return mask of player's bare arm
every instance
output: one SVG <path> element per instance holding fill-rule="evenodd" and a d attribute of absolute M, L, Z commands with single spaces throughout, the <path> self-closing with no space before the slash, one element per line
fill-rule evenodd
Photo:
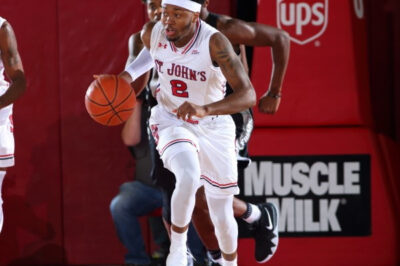
<path fill-rule="evenodd" d="M 289 59 L 290 45 L 289 35 L 284 31 L 280 29 L 266 25 L 252 22 L 246 22 L 238 19 L 228 18 L 221 26 L 221 30 L 233 44 L 242 44 L 250 46 L 270 46 L 272 50 L 273 67 L 272 71 L 271 80 L 267 92 L 260 98 L 259 107 L 260 111 L 269 114 L 274 114 L 278 109 L 280 103 L 280 99 L 283 81 L 286 71 Z"/>
<path fill-rule="evenodd" d="M 151 21 L 147 23 L 143 26 L 143 28 L 141 32 L 141 39 L 145 47 L 149 50 L 150 50 L 151 36 L 152 31 L 154 26 L 157 22 L 155 21 Z"/>
<path fill-rule="evenodd" d="M 240 45 L 239 47 L 240 53 L 240 59 L 247 74 L 249 74 L 249 69 L 248 65 L 247 58 L 246 50 L 244 45 Z"/>
<path fill-rule="evenodd" d="M 143 43 L 141 39 L 141 32 L 138 32 L 131 35 L 128 42 L 128 54 L 129 52 L 128 58 L 126 64 L 127 65 L 131 63 L 137 57 L 139 53 L 144 47 Z"/>
<path fill-rule="evenodd" d="M 241 111 L 249 108 L 255 105 L 256 101 L 256 94 L 247 74 L 239 58 L 235 53 L 228 39 L 222 34 L 218 32 L 213 35 L 210 39 L 210 50 L 211 58 L 221 69 L 228 82 L 231 86 L 234 92 L 222 100 L 220 101 L 203 106 L 199 106 L 192 103 L 186 102 L 178 108 L 177 113 L 178 118 L 185 119 L 191 119 L 192 115 L 200 118 L 209 115 L 220 115 L 237 113 Z"/>
<path fill-rule="evenodd" d="M 144 46 L 140 35 L 142 34 L 139 32 L 134 34 L 129 38 L 128 45 L 129 55 L 127 61 L 126 66 L 133 62 L 143 48 Z M 124 71 L 119 74 L 120 77 L 124 79 L 129 83 L 131 84 L 132 88 L 134 88 L 136 96 L 137 95 L 141 94 L 140 93 L 145 87 L 150 77 L 150 71 L 147 72 L 142 75 L 134 80 L 133 81 L 131 76 L 128 72 Z"/>
<path fill-rule="evenodd" d="M 11 26 L 8 22 L 5 22 L 0 29 L 0 46 L 1 56 L 4 66 L 5 72 L 11 81 L 11 84 L 9 88 L 6 93 L 0 96 L 0 109 L 11 104 L 21 96 L 24 92 L 26 88 L 26 81 L 21 59 L 17 47 L 17 43 L 15 35 L 13 30 Z"/>
<path fill-rule="evenodd" d="M 121 137 L 123 141 L 123 143 L 127 146 L 134 146 L 140 143 L 141 137 L 141 118 L 142 104 L 142 100 L 138 99 L 132 114 L 129 118 L 125 123 L 123 128 L 121 132 Z"/>
<path fill-rule="evenodd" d="M 136 105 L 132 114 L 129 119 L 125 122 L 124 126 L 121 132 L 121 136 L 123 141 L 126 146 L 132 146 L 136 145 L 140 142 L 141 138 L 141 118 L 142 100 L 138 99 Z M 130 64 L 137 56 L 143 48 L 143 44 L 140 36 L 140 32 L 131 35 L 128 42 L 128 57 L 126 65 Z M 146 85 L 150 76 L 148 72 L 131 83 L 132 88 L 139 88 L 138 91 L 143 89 Z M 120 76 L 124 77 L 122 75 L 127 72 L 122 72 Z"/>

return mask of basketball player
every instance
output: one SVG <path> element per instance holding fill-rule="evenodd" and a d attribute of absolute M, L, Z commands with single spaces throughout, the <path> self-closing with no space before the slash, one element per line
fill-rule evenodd
<path fill-rule="evenodd" d="M 129 149 L 136 160 L 135 177 L 135 181 L 125 183 L 121 185 L 119 194 L 113 199 L 110 205 L 110 209 L 116 230 L 119 238 L 126 248 L 128 252 L 125 256 L 125 264 L 136 265 L 150 265 L 150 259 L 146 252 L 137 217 L 146 215 L 158 208 L 162 207 L 163 202 L 168 202 L 162 199 L 165 197 L 158 188 L 167 186 L 158 183 L 154 186 L 153 179 L 158 180 L 164 178 L 168 180 L 174 180 L 173 174 L 162 166 L 161 160 L 155 156 L 156 151 L 153 138 L 148 139 L 147 129 L 147 125 L 150 114 L 150 107 L 154 106 L 156 102 L 149 92 L 150 88 L 143 91 L 139 96 L 133 113 L 129 119 L 125 122 L 121 135 L 124 143 Z M 162 261 L 165 239 L 164 227 L 160 230 L 158 222 L 159 217 L 149 217 L 150 226 L 154 240 L 160 248 L 157 254 L 158 262 Z M 195 230 L 191 227 L 188 244 L 192 253 L 198 262 L 204 259 L 204 251 L 201 245 L 201 242 L 195 234 Z M 140 32 L 131 35 L 128 42 L 129 53 L 127 64 L 131 63 L 136 57 L 143 47 L 140 37 Z M 161 14 L 161 0 L 142 0 L 146 7 L 149 20 L 160 20 Z M 148 84 L 147 81 L 150 73 L 146 73 L 131 85 L 136 88 L 140 88 L 154 86 L 154 77 Z M 167 190 L 173 190 L 173 182 L 169 182 Z M 155 264 L 154 258 L 151 258 L 151 265 Z M 164 206 L 163 211 L 168 211 Z M 193 262 L 187 264 L 192 266 Z"/>
<path fill-rule="evenodd" d="M 208 0 L 203 3 L 201 18 L 211 25 L 217 28 L 228 37 L 234 46 L 236 51 L 240 50 L 237 44 L 242 43 L 252 46 L 271 46 L 274 63 L 273 71 L 269 89 L 260 99 L 259 107 L 260 111 L 271 114 L 275 113 L 279 107 L 280 99 L 280 92 L 288 61 L 290 44 L 288 35 L 283 31 L 276 28 L 261 24 L 255 23 L 250 23 L 228 17 L 215 14 L 208 12 L 207 7 L 209 2 Z M 278 241 L 277 216 L 276 208 L 270 204 L 260 204 L 258 207 L 235 198 L 234 201 L 234 212 L 236 217 L 241 217 L 247 222 L 252 224 L 256 245 L 255 255 L 257 261 L 261 263 L 270 259 L 276 250 Z M 193 221 L 199 234 L 207 248 L 218 258 L 218 246 L 214 237 L 212 225 L 207 222 L 207 207 L 204 198 L 204 194 L 200 188 L 197 194 L 195 213 L 193 215 Z M 237 137 L 242 144 L 241 155 L 246 155 L 246 149 L 244 144 L 248 140 L 251 130 L 252 119 L 248 112 L 240 112 L 235 120 L 238 132 Z M 273 229 L 268 230 L 268 216 L 272 217 Z M 142 60 L 141 64 L 146 65 L 146 61 Z M 140 72 L 136 68 L 134 72 Z M 163 217 L 167 219 L 168 215 Z"/>
<path fill-rule="evenodd" d="M 17 47 L 16 37 L 10 24 L 4 18 L 0 17 L 0 50 L 1 54 L 0 71 L 0 233 L 3 225 L 3 216 L 1 190 L 2 184 L 8 167 L 12 167 L 14 164 L 14 143 L 12 119 L 12 111 L 13 103 L 22 95 L 26 88 L 26 82 L 21 59 Z M 4 72 L 6 73 L 11 83 L 10 85 L 5 79 Z"/>
<path fill-rule="evenodd" d="M 167 265 L 187 265 L 186 248 L 187 231 L 195 203 L 195 195 L 201 181 L 204 186 L 207 201 L 219 246 L 222 252 L 224 265 L 237 265 L 237 225 L 233 215 L 233 195 L 238 194 L 235 143 L 235 126 L 230 115 L 251 107 L 256 103 L 255 93 L 248 76 L 226 37 L 216 30 L 199 19 L 202 4 L 189 0 L 163 0 L 163 13 L 161 23 L 148 22 L 142 30 L 142 41 L 155 61 L 160 83 L 157 96 L 158 105 L 151 110 L 150 125 L 164 166 L 174 173 L 176 182 L 171 202 L 171 243 L 170 252 L 167 258 Z M 226 78 L 232 86 L 234 92 L 224 99 Z"/>

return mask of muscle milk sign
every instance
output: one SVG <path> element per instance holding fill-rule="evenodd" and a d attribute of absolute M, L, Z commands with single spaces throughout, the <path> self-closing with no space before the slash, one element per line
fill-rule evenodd
<path fill-rule="evenodd" d="M 272 202 L 278 207 L 280 214 L 279 229 L 282 234 L 288 236 L 360 236 L 369 235 L 371 231 L 370 206 L 370 155 L 322 155 L 320 156 L 252 157 L 253 162 L 244 170 L 241 186 L 241 197 L 251 202 Z"/>
<path fill-rule="evenodd" d="M 328 0 L 277 0 L 277 23 L 278 27 L 286 31 L 290 34 L 292 41 L 298 44 L 303 45 L 315 40 L 323 34 L 327 27 L 328 23 Z"/>

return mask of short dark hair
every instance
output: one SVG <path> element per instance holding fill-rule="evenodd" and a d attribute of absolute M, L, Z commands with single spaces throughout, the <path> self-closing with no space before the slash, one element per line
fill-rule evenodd
<path fill-rule="evenodd" d="M 197 3 L 198 3 L 202 5 L 204 4 L 205 0 L 190 0 Z M 143 3 L 147 3 L 147 0 L 142 0 Z"/>
<path fill-rule="evenodd" d="M 204 4 L 205 0 L 190 0 L 197 3 L 198 3 L 202 5 Z"/>

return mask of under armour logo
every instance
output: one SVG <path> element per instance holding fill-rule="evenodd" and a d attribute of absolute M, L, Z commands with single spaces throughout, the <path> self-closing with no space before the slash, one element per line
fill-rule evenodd
<path fill-rule="evenodd" d="M 165 50 L 167 48 L 167 44 L 162 44 L 160 41 L 158 45 L 159 48 L 163 47 Z"/>

